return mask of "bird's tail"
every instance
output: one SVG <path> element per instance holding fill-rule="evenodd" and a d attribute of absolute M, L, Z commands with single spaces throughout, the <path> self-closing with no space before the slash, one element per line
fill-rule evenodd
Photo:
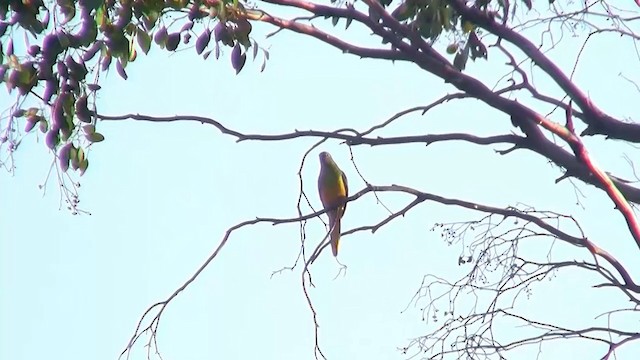
<path fill-rule="evenodd" d="M 335 258 L 336 255 L 337 257 L 338 252 L 338 248 L 340 239 L 341 229 L 341 224 L 340 217 L 337 217 L 333 219 L 332 223 L 331 235 L 330 233 L 332 251 Z"/>

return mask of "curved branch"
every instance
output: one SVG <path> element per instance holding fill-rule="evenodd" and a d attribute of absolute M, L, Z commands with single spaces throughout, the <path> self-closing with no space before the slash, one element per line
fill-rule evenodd
<path fill-rule="evenodd" d="M 526 148 L 543 156 L 566 170 L 566 175 L 578 178 L 586 183 L 602 188 L 602 184 L 594 178 L 593 173 L 573 155 L 548 139 L 541 135 L 537 137 L 522 137 L 515 135 L 503 135 L 486 138 L 465 134 L 422 135 L 402 137 L 391 137 L 387 138 L 379 137 L 374 138 L 362 136 L 358 131 L 352 129 L 329 132 L 309 130 L 275 135 L 255 134 L 246 134 L 226 127 L 214 119 L 208 117 L 189 115 L 159 117 L 139 114 L 109 115 L 95 114 L 98 119 L 110 121 L 135 120 L 141 121 L 160 122 L 191 121 L 214 126 L 223 134 L 235 137 L 238 142 L 250 140 L 257 141 L 269 141 L 288 140 L 305 137 L 317 137 L 343 140 L 350 144 L 376 145 L 405 144 L 419 142 L 427 144 L 447 140 L 461 140 L 483 145 L 501 143 L 513 144 L 518 148 Z M 629 202 L 640 203 L 640 189 L 615 178 L 610 179 Z M 344 134 L 345 130 L 357 135 Z"/>

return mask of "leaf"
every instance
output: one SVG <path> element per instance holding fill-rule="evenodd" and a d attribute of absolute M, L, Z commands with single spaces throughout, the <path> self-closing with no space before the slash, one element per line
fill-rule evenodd
<path fill-rule="evenodd" d="M 85 95 L 78 98 L 75 103 L 75 111 L 76 115 L 80 121 L 86 123 L 90 123 L 91 121 L 91 112 L 88 108 L 88 97 Z"/>
<path fill-rule="evenodd" d="M 90 83 L 86 85 L 88 90 L 93 91 L 97 91 L 101 89 L 101 86 L 97 84 L 91 83 Z"/>
<path fill-rule="evenodd" d="M 441 20 L 442 23 L 445 30 L 451 30 L 453 27 L 452 23 L 452 19 L 453 13 L 451 7 L 442 5 L 439 9 L 439 12 Z"/>
<path fill-rule="evenodd" d="M 84 150 L 81 147 L 77 149 L 77 153 L 76 156 L 79 163 L 82 163 L 86 159 Z"/>
<path fill-rule="evenodd" d="M 89 164 L 87 159 L 86 158 L 81 161 L 80 162 L 79 167 L 81 177 L 84 173 L 85 173 L 87 169 Z"/>
<path fill-rule="evenodd" d="M 165 28 L 164 26 L 159 29 L 156 32 L 154 36 L 154 42 L 162 47 L 164 47 L 168 37 L 168 33 L 166 27 Z"/>
<path fill-rule="evenodd" d="M 69 167 L 70 157 L 70 151 L 73 144 L 70 142 L 61 147 L 61 148 L 58 153 L 58 156 L 60 168 L 62 172 L 66 172 L 67 171 Z"/>
<path fill-rule="evenodd" d="M 463 24 L 463 31 L 464 33 L 468 33 L 474 30 L 475 29 L 475 25 L 471 22 L 467 21 L 464 21 Z"/>
<path fill-rule="evenodd" d="M 64 24 L 70 21 L 75 17 L 76 13 L 75 3 L 71 0 L 57 0 L 57 4 L 60 12 L 65 16 L 65 20 L 61 23 Z"/>
<path fill-rule="evenodd" d="M 179 32 L 175 32 L 168 35 L 166 41 L 166 49 L 169 51 L 175 51 L 177 48 L 180 42 L 180 34 Z"/>
<path fill-rule="evenodd" d="M 467 60 L 468 60 L 468 51 L 465 51 L 461 53 L 457 53 L 454 59 L 453 64 L 455 68 L 461 71 L 465 69 Z"/>
<path fill-rule="evenodd" d="M 198 38 L 196 42 L 196 50 L 197 54 L 201 54 L 208 45 L 210 41 L 211 37 L 211 32 L 209 29 L 205 29 L 205 30 Z"/>
<path fill-rule="evenodd" d="M 106 22 L 108 18 L 105 6 L 101 6 L 97 8 L 97 10 L 95 16 L 98 27 L 103 28 L 103 26 Z M 47 14 L 49 13 L 48 11 Z"/>
<path fill-rule="evenodd" d="M 34 116 L 31 116 L 26 119 L 25 127 L 24 131 L 27 132 L 29 132 L 34 128 L 38 121 L 38 118 Z"/>
<path fill-rule="evenodd" d="M 242 53 L 241 51 L 240 44 L 238 43 L 237 42 L 233 49 L 231 55 L 231 60 L 233 68 L 236 70 L 236 74 L 238 74 L 242 69 L 245 63 L 246 59 L 246 54 Z"/>
<path fill-rule="evenodd" d="M 149 34 L 144 30 L 140 28 L 138 28 L 136 36 L 137 42 L 144 54 L 148 54 L 151 44 L 151 38 Z"/>
<path fill-rule="evenodd" d="M 194 24 L 192 21 L 187 21 L 182 27 L 180 31 L 181 32 L 183 32 L 188 31 L 192 29 Z"/>
<path fill-rule="evenodd" d="M 112 60 L 112 57 L 109 53 L 105 54 L 101 60 L 101 70 L 104 71 L 108 70 Z"/>
<path fill-rule="evenodd" d="M 71 167 L 73 170 L 77 170 L 79 167 L 80 163 L 78 160 L 78 149 L 77 149 L 73 146 L 72 145 L 69 151 L 69 157 L 71 165 Z"/>
<path fill-rule="evenodd" d="M 129 57 L 129 62 L 132 62 L 136 60 L 137 56 L 137 52 L 135 48 L 135 47 L 131 46 L 133 47 L 130 48 L 131 50 Z"/>
<path fill-rule="evenodd" d="M 214 38 L 216 42 L 223 42 L 223 44 L 228 37 L 228 29 L 224 23 L 222 22 L 218 22 L 214 28 Z"/>
<path fill-rule="evenodd" d="M 69 43 L 70 41 L 68 35 L 63 31 L 57 31 L 56 34 L 55 34 L 62 48 L 65 49 L 69 47 Z"/>
<path fill-rule="evenodd" d="M 234 32 L 235 38 L 243 45 L 247 48 L 250 46 L 250 39 L 249 37 L 252 30 L 252 26 L 250 22 L 243 18 L 236 21 L 236 28 Z"/>
<path fill-rule="evenodd" d="M 11 38 L 10 37 L 6 47 L 6 55 L 8 56 L 12 56 L 14 53 L 13 39 Z"/>
<path fill-rule="evenodd" d="M 403 21 L 408 19 L 415 14 L 415 8 L 411 7 L 408 2 L 404 2 L 398 6 L 392 13 L 391 15 L 398 21 Z"/>
<path fill-rule="evenodd" d="M 346 23 L 345 30 L 348 29 L 351 24 L 353 20 L 354 19 L 350 17 L 346 19 Z"/>
<path fill-rule="evenodd" d="M 87 134 L 87 135 L 95 133 L 95 125 L 84 125 L 82 128 L 85 134 Z"/>
<path fill-rule="evenodd" d="M 48 125 L 47 121 L 43 118 L 42 118 L 39 123 L 39 129 L 42 133 L 46 133 L 48 130 Z"/>
<path fill-rule="evenodd" d="M 94 43 L 82 54 L 82 60 L 86 62 L 94 58 L 97 53 L 97 52 L 101 50 L 102 46 L 102 42 L 99 41 Z"/>
<path fill-rule="evenodd" d="M 121 61 L 119 59 L 116 64 L 116 69 L 119 75 L 125 80 L 129 79 L 128 78 L 128 76 L 125 71 Z"/>
<path fill-rule="evenodd" d="M 257 56 L 259 47 L 258 46 L 257 42 L 254 41 L 253 44 L 253 60 L 255 60 Z"/>
<path fill-rule="evenodd" d="M 50 79 L 45 81 L 45 89 L 43 95 L 43 102 L 48 103 L 51 99 L 54 94 L 58 92 L 58 81 L 53 79 Z"/>
<path fill-rule="evenodd" d="M 103 135 L 97 132 L 92 132 L 94 133 L 87 134 L 85 135 L 86 139 L 92 143 L 95 143 L 103 141 L 105 138 Z"/>
<path fill-rule="evenodd" d="M 58 130 L 50 130 L 45 136 L 45 143 L 49 149 L 54 149 L 60 141 L 59 134 Z"/>

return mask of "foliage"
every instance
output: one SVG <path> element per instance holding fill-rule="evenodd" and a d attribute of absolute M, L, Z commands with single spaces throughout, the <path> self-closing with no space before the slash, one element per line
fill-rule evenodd
<path fill-rule="evenodd" d="M 41 0 L 27 1 L 2 2 L 0 6 L 0 82 L 4 82 L 9 92 L 15 93 L 15 102 L 7 119 L 3 139 L 12 151 L 20 144 L 21 134 L 16 128 L 20 126 L 26 133 L 38 130 L 45 135 L 46 146 L 57 153 L 60 169 L 65 173 L 69 167 L 83 175 L 89 165 L 85 150 L 87 146 L 104 140 L 104 136 L 96 130 L 96 96 L 101 88 L 99 82 L 112 67 L 124 80 L 128 79 L 127 65 L 137 60 L 139 51 L 147 55 L 153 47 L 176 53 L 182 47 L 195 43 L 195 51 L 206 59 L 213 51 L 217 59 L 220 55 L 220 46 L 232 47 L 231 62 L 237 73 L 244 67 L 248 50 L 253 47 L 253 57 L 258 56 L 258 44 L 250 40 L 252 25 L 244 15 L 244 6 L 236 1 L 188 1 L 184 0 L 166 1 L 151 0 L 145 1 L 61 0 L 45 2 Z M 40 100 L 35 107 L 24 108 L 25 100 L 30 96 Z M 24 44 L 17 43 L 22 33 L 26 34 Z"/>

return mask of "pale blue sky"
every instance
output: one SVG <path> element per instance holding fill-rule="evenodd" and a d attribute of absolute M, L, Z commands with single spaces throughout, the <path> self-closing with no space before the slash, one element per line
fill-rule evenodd
<path fill-rule="evenodd" d="M 50 358 L 112 360 L 124 349 L 142 312 L 152 303 L 165 299 L 195 271 L 217 245 L 229 226 L 256 217 L 295 217 L 300 159 L 315 139 L 237 143 L 210 126 L 193 123 L 156 124 L 128 121 L 97 124 L 107 140 L 92 147 L 89 170 L 81 179 L 81 207 L 93 215 L 72 216 L 59 208 L 60 196 L 54 180 L 49 182 L 45 197 L 38 187 L 45 179 L 51 159 L 38 135 L 29 135 L 16 155 L 16 175 L 0 174 L 0 226 L 3 230 L 0 252 L 0 359 L 22 360 Z M 102 114 L 207 115 L 238 131 L 273 134 L 302 130 L 366 129 L 405 108 L 430 103 L 454 88 L 409 64 L 357 59 L 304 36 L 283 32 L 268 40 L 262 40 L 271 28 L 256 25 L 254 35 L 262 45 L 270 45 L 271 58 L 264 73 L 259 72 L 260 63 L 248 60 L 244 70 L 236 77 L 228 60 L 228 48 L 220 60 L 203 60 L 190 50 L 170 55 L 156 48 L 128 67 L 129 81 L 123 81 L 113 71 L 102 84 L 97 108 Z M 219 256 L 193 284 L 169 305 L 163 316 L 157 340 L 164 359 L 313 359 L 313 323 L 301 286 L 299 269 L 270 278 L 271 272 L 293 263 L 299 249 L 298 224 L 273 226 L 262 224 L 237 230 Z M 348 266 L 347 274 L 334 279 L 340 267 L 326 251 L 312 268 L 315 285 L 311 295 L 319 315 L 321 347 L 330 359 L 405 359 L 397 349 L 440 324 L 420 321 L 423 301 L 403 312 L 427 273 L 454 281 L 468 269 L 457 265 L 461 245 L 446 246 L 437 232 L 429 231 L 434 223 L 478 219 L 479 214 L 427 202 L 373 234 L 362 232 L 343 238 L 339 260 Z M 562 174 L 540 157 L 522 150 L 503 157 L 495 154 L 493 148 L 460 143 L 443 144 L 353 148 L 359 168 L 368 181 L 376 185 L 401 184 L 437 194 L 495 206 L 524 204 L 574 215 L 591 239 L 619 257 L 634 275 L 639 276 L 638 250 L 606 195 L 580 183 L 583 207 L 575 205 L 574 187 L 567 181 L 553 183 Z M 563 273 L 534 287 L 530 299 L 523 297 L 516 303 L 523 314 L 571 327 L 606 326 L 606 319 L 592 320 L 599 313 L 627 305 L 622 296 L 613 290 L 591 290 L 594 280 L 574 271 Z M 620 71 L 638 82 L 637 74 L 626 66 L 638 67 L 633 47 L 616 37 L 604 35 L 589 45 L 575 79 L 602 108 L 617 116 L 638 117 L 637 90 L 617 75 Z M 436 109 L 424 116 L 410 115 L 377 134 L 383 136 L 469 131 L 482 135 L 510 132 L 510 119 L 476 102 L 459 100 Z M 330 140 L 313 152 L 303 171 L 304 188 L 316 208 L 320 203 L 316 195 L 317 153 L 328 150 L 348 176 L 353 193 L 363 188 L 344 144 Z M 638 150 L 620 143 L 603 143 L 598 138 L 586 140 L 595 157 L 605 169 L 624 177 L 632 176 L 621 154 L 637 158 Z M 370 194 L 349 205 L 342 230 L 380 221 L 387 215 Z M 603 354 L 604 349 L 585 342 L 557 341 L 542 346 L 544 358 L 583 358 Z M 490 49 L 490 62 L 469 63 L 467 70 L 483 79 L 495 79 L 505 72 L 499 53 Z M 581 42 L 568 36 L 550 55 L 568 72 Z M 553 259 L 589 259 L 587 252 L 557 244 Z M 323 224 L 316 218 L 307 227 L 308 242 L 315 245 L 324 235 Z M 404 196 L 382 195 L 385 204 L 396 211 L 413 199 Z M 632 359 L 640 347 L 631 343 L 618 353 L 618 359 Z M 548 244 L 523 245 L 523 250 L 543 256 Z M 615 320 L 628 330 L 638 329 L 638 317 Z M 526 335 L 526 330 L 507 323 L 497 332 Z M 367 34 L 352 27 L 348 37 L 372 44 Z M 513 354 L 532 359 L 538 352 L 537 345 Z M 145 358 L 142 342 L 133 350 L 132 359 Z M 543 86 L 549 81 L 537 76 L 536 85 Z M 2 104 L 9 97 L 1 91 Z"/>

